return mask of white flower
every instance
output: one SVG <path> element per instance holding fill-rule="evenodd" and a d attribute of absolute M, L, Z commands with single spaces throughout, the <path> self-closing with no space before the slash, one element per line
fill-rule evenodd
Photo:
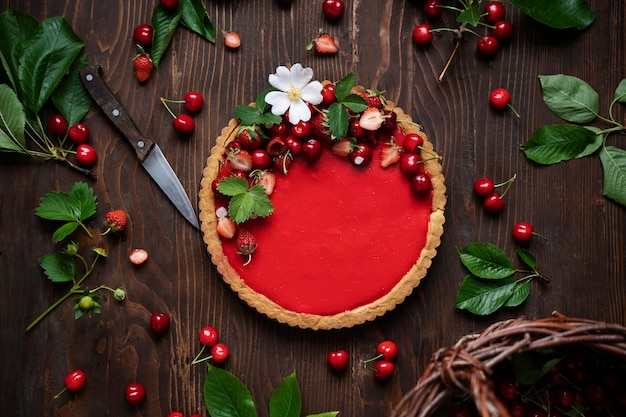
<path fill-rule="evenodd" d="M 276 72 L 269 75 L 269 83 L 274 87 L 281 91 L 272 91 L 266 95 L 265 101 L 272 106 L 271 111 L 274 115 L 283 115 L 289 110 L 289 123 L 296 124 L 300 121 L 308 121 L 311 117 L 311 111 L 307 104 L 308 103 L 315 105 L 322 102 L 322 96 L 321 92 L 323 87 L 319 81 L 311 81 L 313 76 L 313 72 L 311 68 L 303 68 L 301 64 L 295 63 L 290 69 L 284 66 L 277 67 Z"/>

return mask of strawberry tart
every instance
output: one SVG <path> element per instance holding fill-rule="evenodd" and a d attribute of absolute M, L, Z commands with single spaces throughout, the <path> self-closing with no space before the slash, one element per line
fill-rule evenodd
<path fill-rule="evenodd" d="M 225 281 L 242 300 L 262 314 L 291 326 L 316 330 L 352 327 L 374 319 L 393 309 L 409 295 L 426 275 L 439 246 L 444 224 L 445 188 L 440 159 L 421 127 L 379 92 L 356 86 L 353 73 L 334 83 L 313 81 L 312 69 L 295 64 L 290 68 L 282 66 L 268 77 L 272 87 L 261 93 L 253 104 L 237 106 L 234 115 L 217 139 L 203 171 L 199 201 L 201 228 L 212 261 Z"/>

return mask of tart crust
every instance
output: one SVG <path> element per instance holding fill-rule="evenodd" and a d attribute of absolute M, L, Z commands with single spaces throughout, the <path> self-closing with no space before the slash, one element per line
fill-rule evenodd
<path fill-rule="evenodd" d="M 433 146 L 419 126 L 400 108 L 387 101 L 386 109 L 392 109 L 397 115 L 398 124 L 404 133 L 417 133 L 424 138 L 422 156 L 425 161 L 425 167 L 431 178 L 432 186 L 432 205 L 425 245 L 415 263 L 405 275 L 389 292 L 374 301 L 351 310 L 331 315 L 321 315 L 295 312 L 282 307 L 272 300 L 248 287 L 230 264 L 224 253 L 221 240 L 216 229 L 215 199 L 212 189 L 212 182 L 218 175 L 227 144 L 235 140 L 240 123 L 235 119 L 231 119 L 218 137 L 204 168 L 199 195 L 199 216 L 203 238 L 212 261 L 221 277 L 239 297 L 251 307 L 270 318 L 291 326 L 305 329 L 322 330 L 348 328 L 373 320 L 391 310 L 404 301 L 425 277 L 440 244 L 445 220 L 444 213 L 446 202 L 446 189 L 441 165 L 437 159 L 432 159 Z M 356 86 L 354 92 L 359 93 L 365 89 Z"/>

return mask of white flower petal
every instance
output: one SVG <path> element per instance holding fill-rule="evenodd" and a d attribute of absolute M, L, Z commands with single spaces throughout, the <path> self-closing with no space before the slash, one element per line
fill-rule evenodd
<path fill-rule="evenodd" d="M 292 87 L 291 79 L 291 75 L 290 71 L 287 67 L 283 66 L 278 66 L 275 74 L 270 74 L 268 78 L 269 83 L 274 87 L 282 91 L 287 91 Z"/>
<path fill-rule="evenodd" d="M 272 106 L 271 112 L 275 115 L 284 115 L 289 108 L 291 104 L 291 102 L 288 98 L 286 93 L 278 91 L 273 91 L 268 93 L 265 97 L 265 101 Z"/>
<path fill-rule="evenodd" d="M 289 119 L 290 123 L 295 125 L 300 121 L 309 121 L 311 118 L 311 112 L 308 106 L 303 100 L 299 99 L 291 102 L 291 106 L 289 108 Z"/>
<path fill-rule="evenodd" d="M 321 92 L 323 88 L 322 84 L 317 81 L 313 81 L 308 84 L 301 90 L 302 98 L 305 101 L 310 103 L 314 105 L 321 103 L 323 99 Z"/>
<path fill-rule="evenodd" d="M 292 66 L 291 71 L 291 85 L 299 89 L 304 88 L 311 80 L 313 76 L 313 70 L 309 67 L 303 68 L 301 64 L 297 63 Z"/>

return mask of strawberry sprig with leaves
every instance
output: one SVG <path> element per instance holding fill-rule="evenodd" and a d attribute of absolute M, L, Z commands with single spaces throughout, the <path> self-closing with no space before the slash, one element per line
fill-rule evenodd
<path fill-rule="evenodd" d="M 362 96 L 351 92 L 355 85 L 355 74 L 349 73 L 335 84 L 334 93 L 337 100 L 327 109 L 328 119 L 328 123 L 331 134 L 333 138 L 345 138 L 349 127 L 349 110 L 355 113 L 360 113 L 364 111 L 368 108 L 368 104 Z"/>
<path fill-rule="evenodd" d="M 282 120 L 281 116 L 275 115 L 270 112 L 270 105 L 264 100 L 267 94 L 272 91 L 277 91 L 273 88 L 271 88 L 263 91 L 256 97 L 254 105 L 240 105 L 235 107 L 234 112 L 235 118 L 239 120 L 243 126 L 251 127 L 264 125 L 279 124 Z"/>
<path fill-rule="evenodd" d="M 517 248 L 516 252 L 520 259 L 531 270 L 517 270 L 513 262 L 505 252 L 494 244 L 479 242 L 474 242 L 461 249 L 457 248 L 461 262 L 471 273 L 465 277 L 458 292 L 455 307 L 479 315 L 488 315 L 503 307 L 517 307 L 526 300 L 530 293 L 530 281 L 537 278 L 545 282 L 550 281 L 538 272 L 536 259 L 527 249 Z M 525 273 L 523 277 L 515 279 L 511 276 L 517 273 Z"/>
<path fill-rule="evenodd" d="M 239 224 L 244 222 L 254 216 L 259 217 L 266 217 L 272 213 L 274 208 L 263 186 L 259 184 L 250 185 L 246 179 L 234 176 L 230 176 L 219 181 L 218 188 L 219 192 L 230 197 L 228 209 L 229 216 L 233 222 Z"/>

